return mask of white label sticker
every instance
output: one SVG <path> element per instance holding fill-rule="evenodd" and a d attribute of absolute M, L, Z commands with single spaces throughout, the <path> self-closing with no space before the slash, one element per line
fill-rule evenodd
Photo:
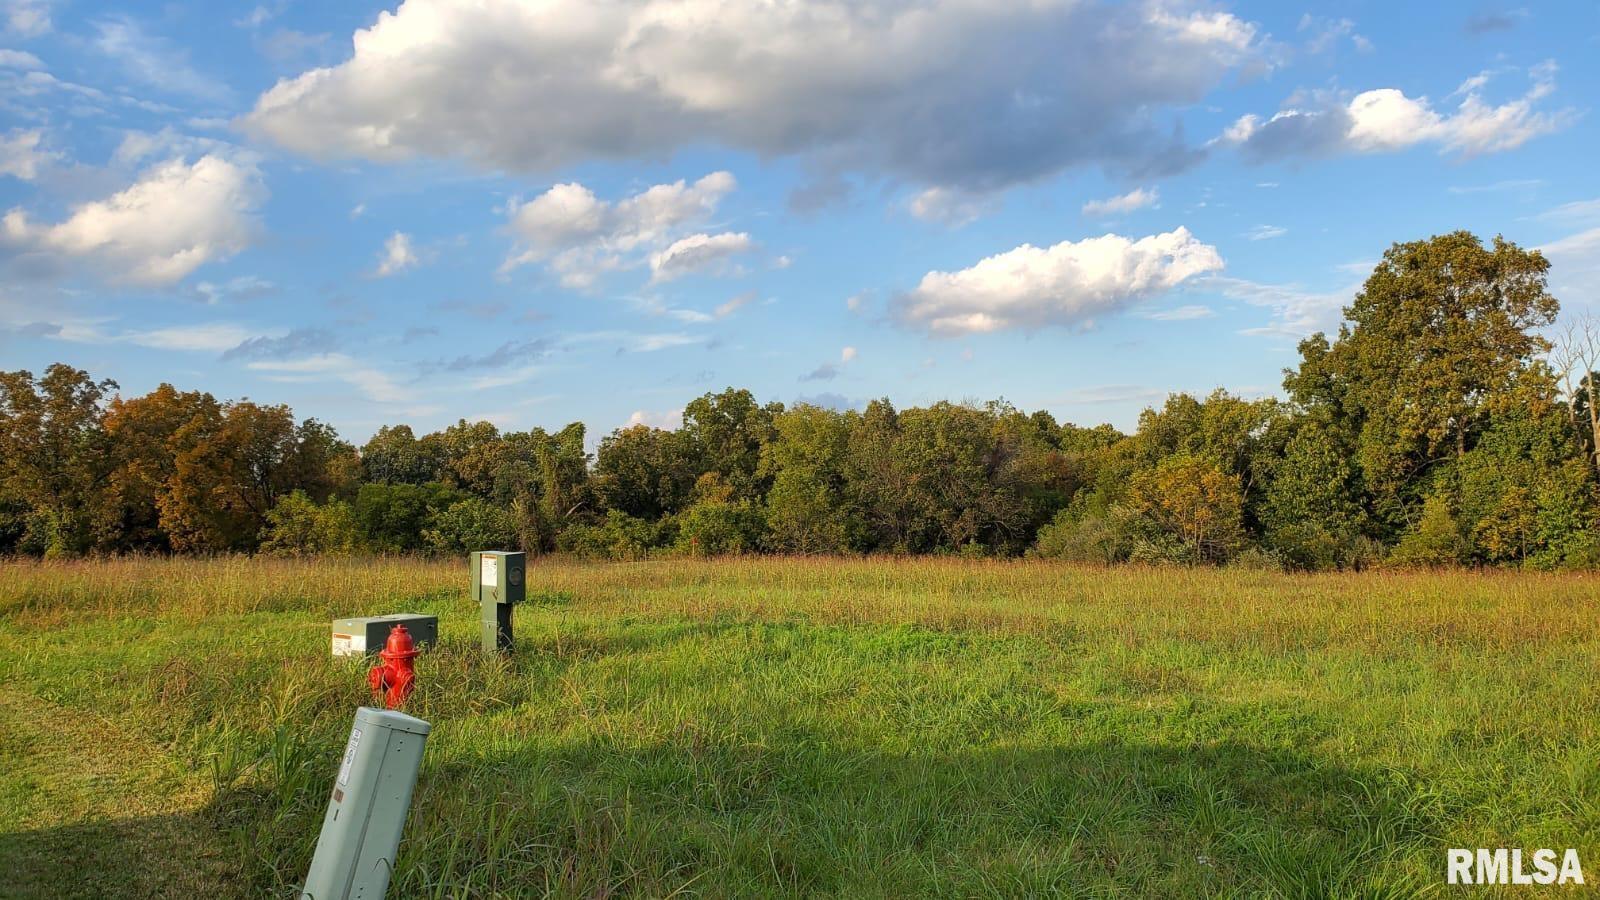
<path fill-rule="evenodd" d="M 492 556 L 482 556 L 480 584 L 484 586 L 498 587 L 498 557 Z"/>
<path fill-rule="evenodd" d="M 352 636 L 347 634 L 334 633 L 332 637 L 331 649 L 334 656 L 339 656 L 350 655 L 352 650 Z"/>
<path fill-rule="evenodd" d="M 357 727 L 352 730 L 343 759 L 336 784 L 342 787 L 347 786 L 352 770 L 357 749 L 362 736 L 361 730 Z"/>

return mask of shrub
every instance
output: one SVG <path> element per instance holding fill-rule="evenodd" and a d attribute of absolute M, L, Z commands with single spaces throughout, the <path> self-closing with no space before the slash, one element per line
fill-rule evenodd
<path fill-rule="evenodd" d="M 1399 542 L 1390 555 L 1390 561 L 1401 566 L 1440 566 L 1460 562 L 1463 549 L 1463 537 L 1448 497 L 1442 492 L 1436 490 L 1425 499 L 1422 514 L 1415 526 L 1404 533 Z"/>
<path fill-rule="evenodd" d="M 569 526 L 558 537 L 558 548 L 590 558 L 629 560 L 644 558 L 652 548 L 660 545 L 661 533 L 657 525 L 617 510 L 609 510 L 604 520 L 597 524 Z"/>
<path fill-rule="evenodd" d="M 303 492 L 297 490 L 281 497 L 268 512 L 260 536 L 260 551 L 269 555 L 292 556 L 315 554 L 344 554 L 356 551 L 362 544 L 359 531 L 351 506 L 343 501 L 333 500 L 321 505 L 316 504 Z"/>
<path fill-rule="evenodd" d="M 509 511 L 478 498 L 469 498 L 456 502 L 434 514 L 424 536 L 427 546 L 437 552 L 459 554 L 479 550 L 513 547 L 517 538 L 515 524 Z"/>
<path fill-rule="evenodd" d="M 689 555 L 702 556 L 746 553 L 755 551 L 761 544 L 765 531 L 764 519 L 761 508 L 749 502 L 733 502 L 715 499 L 698 501 L 678 517 L 677 549 Z"/>
<path fill-rule="evenodd" d="M 1111 565 L 1129 559 L 1138 536 L 1138 517 L 1125 507 L 1113 506 L 1103 511 L 1084 512 L 1076 509 L 1061 510 L 1050 523 L 1040 529 L 1031 555 L 1042 558 Z"/>

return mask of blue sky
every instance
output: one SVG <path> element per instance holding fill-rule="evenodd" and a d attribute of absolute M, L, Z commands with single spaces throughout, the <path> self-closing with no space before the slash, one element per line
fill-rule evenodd
<path fill-rule="evenodd" d="M 1323 9 L 1276 4 L 1005 2 L 963 0 L 790 4 L 701 0 L 349 3 L 110 5 L 64 0 L 8 0 L 0 8 L 0 367 L 36 369 L 63 360 L 139 394 L 164 381 L 226 397 L 286 403 L 361 442 L 380 424 L 406 422 L 425 432 L 465 416 L 516 429 L 584 420 L 593 439 L 632 420 L 671 425 L 687 399 L 734 384 L 771 399 L 854 405 L 885 395 L 899 405 L 998 397 L 1078 423 L 1130 426 L 1169 390 L 1275 393 L 1301 335 L 1337 325 L 1338 312 L 1387 245 L 1461 227 L 1547 249 L 1555 292 L 1571 315 L 1588 310 L 1600 289 L 1599 13 L 1592 2 L 1532 6 L 1342 3 Z"/>

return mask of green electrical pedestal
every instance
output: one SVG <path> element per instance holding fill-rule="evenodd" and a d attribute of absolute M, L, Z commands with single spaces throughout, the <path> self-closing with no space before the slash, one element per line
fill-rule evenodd
<path fill-rule="evenodd" d="M 526 558 L 525 553 L 510 551 L 478 551 L 471 554 L 471 579 L 473 596 L 480 606 L 483 650 L 490 652 L 509 652 L 513 647 L 512 606 L 525 600 L 525 580 Z"/>
<path fill-rule="evenodd" d="M 357 711 L 300 900 L 350 900 L 355 897 L 381 900 L 387 889 L 431 724 L 397 711 L 361 707 Z"/>

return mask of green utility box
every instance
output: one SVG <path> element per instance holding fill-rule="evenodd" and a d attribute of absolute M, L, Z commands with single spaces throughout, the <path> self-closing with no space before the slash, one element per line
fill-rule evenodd
<path fill-rule="evenodd" d="M 404 624 L 418 650 L 428 649 L 436 642 L 438 630 L 437 616 L 401 613 L 379 616 L 342 618 L 332 621 L 331 649 L 333 657 L 359 656 L 377 653 L 383 649 L 393 626 Z"/>
<path fill-rule="evenodd" d="M 382 900 L 389 883 L 431 723 L 396 711 L 362 707 L 357 710 L 304 887 L 299 896 L 303 900 Z"/>
<path fill-rule="evenodd" d="M 478 551 L 471 554 L 471 573 L 472 595 L 479 605 L 482 625 L 482 645 L 485 651 L 497 652 L 510 651 L 513 645 L 511 608 L 525 599 L 526 555 L 520 551 Z"/>

